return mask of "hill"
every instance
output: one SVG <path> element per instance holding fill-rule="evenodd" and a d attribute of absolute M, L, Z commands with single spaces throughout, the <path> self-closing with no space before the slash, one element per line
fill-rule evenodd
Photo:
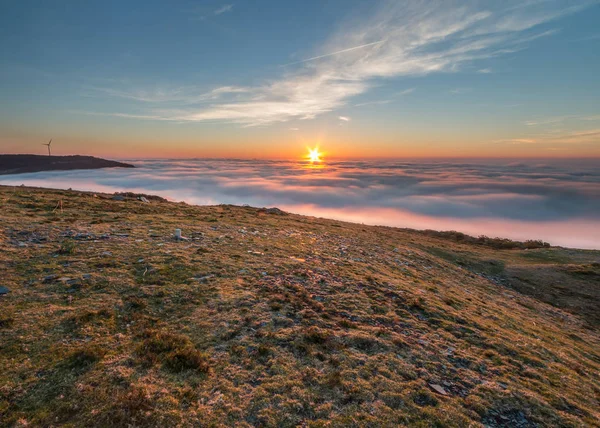
<path fill-rule="evenodd" d="M 0 175 L 59 170 L 94 169 L 117 167 L 133 168 L 134 166 L 129 164 L 88 156 L 72 155 L 74 156 L 47 156 L 23 154 L 0 154 Z"/>
<path fill-rule="evenodd" d="M 600 252 L 521 244 L 499 249 L 495 240 L 458 239 L 456 235 L 360 225 L 283 213 L 279 210 L 232 206 L 194 206 L 130 194 L 109 195 L 18 187 L 0 187 L 0 268 L 0 426 L 398 426 L 600 426 L 600 341 L 599 332 Z M 174 229 L 181 228 L 186 239 L 174 240 Z"/>

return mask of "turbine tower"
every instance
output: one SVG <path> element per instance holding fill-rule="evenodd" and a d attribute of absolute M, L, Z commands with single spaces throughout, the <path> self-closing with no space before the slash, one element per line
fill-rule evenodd
<path fill-rule="evenodd" d="M 52 139 L 48 142 L 50 143 L 44 143 L 41 145 L 46 145 L 48 149 L 48 155 L 51 156 L 51 145 Z"/>

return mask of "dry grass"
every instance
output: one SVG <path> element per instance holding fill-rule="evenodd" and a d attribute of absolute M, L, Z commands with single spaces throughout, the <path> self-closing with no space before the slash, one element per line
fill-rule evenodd
<path fill-rule="evenodd" d="M 599 426 L 600 354 L 597 319 L 591 314 L 598 311 L 598 252 L 551 248 L 498 250 L 492 247 L 408 230 L 358 225 L 292 215 L 278 215 L 248 207 L 196 207 L 153 199 L 148 205 L 127 194 L 125 201 L 113 201 L 109 196 L 75 192 L 1 187 L 0 262 L 2 284 L 11 291 L 0 299 L 0 426 L 462 426 Z M 172 240 L 174 229 L 181 228 L 188 241 Z M 63 200 L 63 212 L 52 212 L 58 200 Z"/>

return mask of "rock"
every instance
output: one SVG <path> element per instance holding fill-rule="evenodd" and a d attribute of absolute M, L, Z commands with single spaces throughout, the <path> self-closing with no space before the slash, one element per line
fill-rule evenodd
<path fill-rule="evenodd" d="M 125 197 L 121 195 L 114 195 L 112 198 L 113 200 L 118 201 L 124 201 L 125 199 Z"/>
<path fill-rule="evenodd" d="M 431 384 L 430 382 L 429 386 L 433 391 L 441 395 L 448 395 L 448 394 L 444 388 L 440 385 L 436 384 Z"/>
<path fill-rule="evenodd" d="M 0 286 L 0 295 L 4 295 L 8 294 L 10 290 L 6 287 L 2 286 Z"/>
<path fill-rule="evenodd" d="M 283 211 L 276 207 L 271 207 L 273 208 L 263 208 L 259 210 L 259 212 L 268 214 L 281 215 L 287 215 L 287 213 Z"/>
<path fill-rule="evenodd" d="M 139 200 L 144 203 L 149 203 L 149 200 L 144 197 L 145 196 L 141 196 L 140 195 Z"/>
<path fill-rule="evenodd" d="M 84 280 L 87 280 L 91 279 L 92 275 L 90 274 L 83 274 L 82 277 Z"/>
<path fill-rule="evenodd" d="M 54 281 L 58 278 L 58 275 L 52 274 L 53 275 L 49 275 L 43 278 L 42 283 L 50 283 Z"/>
<path fill-rule="evenodd" d="M 104 256 L 112 256 L 112 253 L 109 251 L 104 251 L 106 252 L 102 252 L 101 255 Z"/>

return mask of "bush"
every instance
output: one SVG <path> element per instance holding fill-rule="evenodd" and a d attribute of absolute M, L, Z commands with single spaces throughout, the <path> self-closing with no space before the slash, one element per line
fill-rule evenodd
<path fill-rule="evenodd" d="M 85 369 L 99 361 L 104 357 L 105 353 L 104 349 L 98 346 L 92 345 L 75 350 L 66 358 L 65 364 L 67 368 L 76 370 L 79 369 Z"/>
<path fill-rule="evenodd" d="M 186 336 L 163 331 L 150 330 L 145 333 L 146 338 L 138 347 L 136 352 L 139 358 L 145 366 L 151 366 L 155 364 L 162 363 L 165 368 L 174 372 L 181 372 L 187 370 L 193 370 L 206 373 L 210 370 L 209 358 L 204 354 L 196 349 L 190 339 Z"/>
<path fill-rule="evenodd" d="M 70 240 L 65 240 L 61 242 L 61 244 L 58 253 L 62 255 L 70 255 L 75 253 L 75 245 L 74 241 Z"/>
<path fill-rule="evenodd" d="M 460 243 L 479 245 L 486 246 L 497 249 L 528 249 L 549 248 L 552 246 L 548 243 L 540 240 L 528 240 L 524 242 L 518 241 L 514 241 L 509 239 L 496 237 L 497 238 L 491 238 L 482 234 L 476 238 L 457 231 L 445 231 L 425 230 L 421 233 L 431 237 L 444 239 L 454 241 Z"/>

